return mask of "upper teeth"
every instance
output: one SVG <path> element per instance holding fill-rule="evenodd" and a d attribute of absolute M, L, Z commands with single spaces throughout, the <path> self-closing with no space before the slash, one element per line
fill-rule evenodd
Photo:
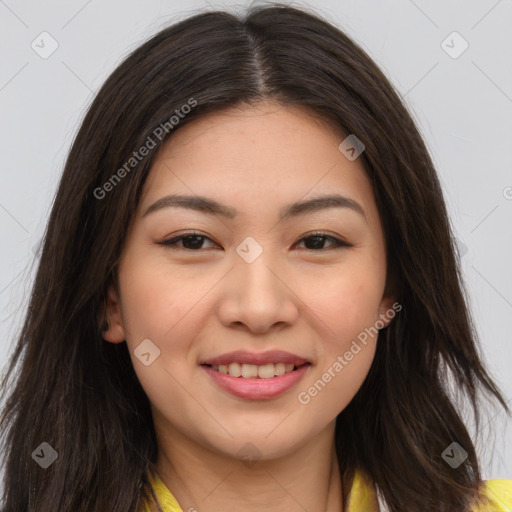
<path fill-rule="evenodd" d="M 213 369 L 219 371 L 220 373 L 227 374 L 234 377 L 253 378 L 259 377 L 264 379 L 282 375 L 289 372 L 293 371 L 294 367 L 294 364 L 277 363 L 275 364 L 258 365 L 246 364 L 232 363 L 227 365 L 212 366 Z"/>

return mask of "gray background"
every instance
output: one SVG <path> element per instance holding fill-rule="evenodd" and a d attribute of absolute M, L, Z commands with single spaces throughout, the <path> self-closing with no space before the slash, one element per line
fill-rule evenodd
<path fill-rule="evenodd" d="M 315 10 L 347 32 L 370 53 L 404 97 L 425 138 L 441 178 L 462 256 L 462 266 L 481 340 L 483 356 L 512 406 L 512 347 L 510 329 L 512 314 L 512 273 L 510 269 L 512 250 L 512 156 L 510 152 L 512 136 L 512 0 L 434 1 L 419 0 L 351 1 L 317 0 Z M 5 366 L 21 323 L 37 260 L 34 250 L 42 234 L 64 160 L 80 121 L 97 90 L 122 58 L 156 31 L 199 10 L 227 7 L 236 12 L 249 3 L 184 1 L 180 2 L 117 0 L 85 0 L 32 2 L 20 0 L 0 0 L 0 142 L 1 146 L 0 185 L 0 370 Z M 485 478 L 512 478 L 512 427 L 502 410 L 490 410 L 483 422 L 485 426 L 476 447 L 481 451 Z M 51 48 L 51 39 L 39 35 L 46 30 L 58 44 L 57 50 L 45 60 L 30 46 L 38 44 L 40 52 Z M 456 30 L 469 45 L 463 54 L 453 58 L 463 47 L 463 41 L 449 35 Z"/>

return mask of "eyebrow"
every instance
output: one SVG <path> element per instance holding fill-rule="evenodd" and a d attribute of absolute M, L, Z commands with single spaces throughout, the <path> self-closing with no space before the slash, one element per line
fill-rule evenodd
<path fill-rule="evenodd" d="M 236 209 L 218 202 L 210 198 L 199 196 L 182 195 L 172 194 L 159 199 L 145 210 L 142 217 L 144 217 L 163 208 L 173 207 L 177 207 L 189 209 L 211 215 L 219 215 L 231 219 L 235 218 L 238 213 Z M 333 208 L 347 208 L 352 210 L 363 216 L 367 220 L 366 214 L 360 204 L 354 200 L 345 196 L 338 194 L 331 194 L 297 202 L 285 206 L 280 212 L 280 220 L 315 212 L 326 209 Z"/>

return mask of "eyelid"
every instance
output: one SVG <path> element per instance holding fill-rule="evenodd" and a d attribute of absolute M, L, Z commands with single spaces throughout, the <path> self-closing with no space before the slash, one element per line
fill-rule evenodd
<path fill-rule="evenodd" d="M 301 242 L 306 239 L 317 236 L 332 240 L 334 245 L 329 248 L 319 249 L 303 249 L 310 252 L 324 252 L 328 250 L 353 247 L 353 244 L 346 241 L 338 235 L 333 235 L 328 232 L 321 230 L 315 230 L 306 233 L 300 237 L 294 245 Z M 176 249 L 188 252 L 201 252 L 207 250 L 202 248 L 195 250 L 180 247 L 176 245 L 183 239 L 192 236 L 198 236 L 206 240 L 208 240 L 216 244 L 210 237 L 196 230 L 191 230 L 172 237 L 172 238 L 163 240 L 155 243 L 168 248 L 176 248 Z"/>
<path fill-rule="evenodd" d="M 196 230 L 190 230 L 192 231 L 187 231 L 174 236 L 168 239 L 165 239 L 161 241 L 155 242 L 156 244 L 171 248 L 178 245 L 176 244 L 182 240 L 182 239 L 193 236 L 197 236 L 215 243 L 209 236 Z M 190 252 L 200 252 L 205 249 L 194 250 L 177 247 L 178 249 Z"/>

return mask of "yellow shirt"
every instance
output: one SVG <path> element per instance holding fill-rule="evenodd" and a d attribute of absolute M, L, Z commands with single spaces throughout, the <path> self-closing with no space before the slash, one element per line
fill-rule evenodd
<path fill-rule="evenodd" d="M 474 508 L 471 512 L 512 512 L 512 480 L 504 479 L 492 479 L 484 482 L 485 486 L 484 489 L 486 498 L 489 500 L 489 504 L 479 508 Z M 368 482 L 364 480 L 360 474 L 356 472 L 351 490 L 349 494 L 347 512 L 378 512 L 378 502 L 374 487 Z M 155 481 L 150 474 L 150 480 L 164 512 L 184 512 L 181 508 L 176 500 L 169 490 L 158 476 Z M 151 512 L 149 507 L 145 507 L 144 512 Z M 193 508 L 186 512 L 194 512 Z"/>

